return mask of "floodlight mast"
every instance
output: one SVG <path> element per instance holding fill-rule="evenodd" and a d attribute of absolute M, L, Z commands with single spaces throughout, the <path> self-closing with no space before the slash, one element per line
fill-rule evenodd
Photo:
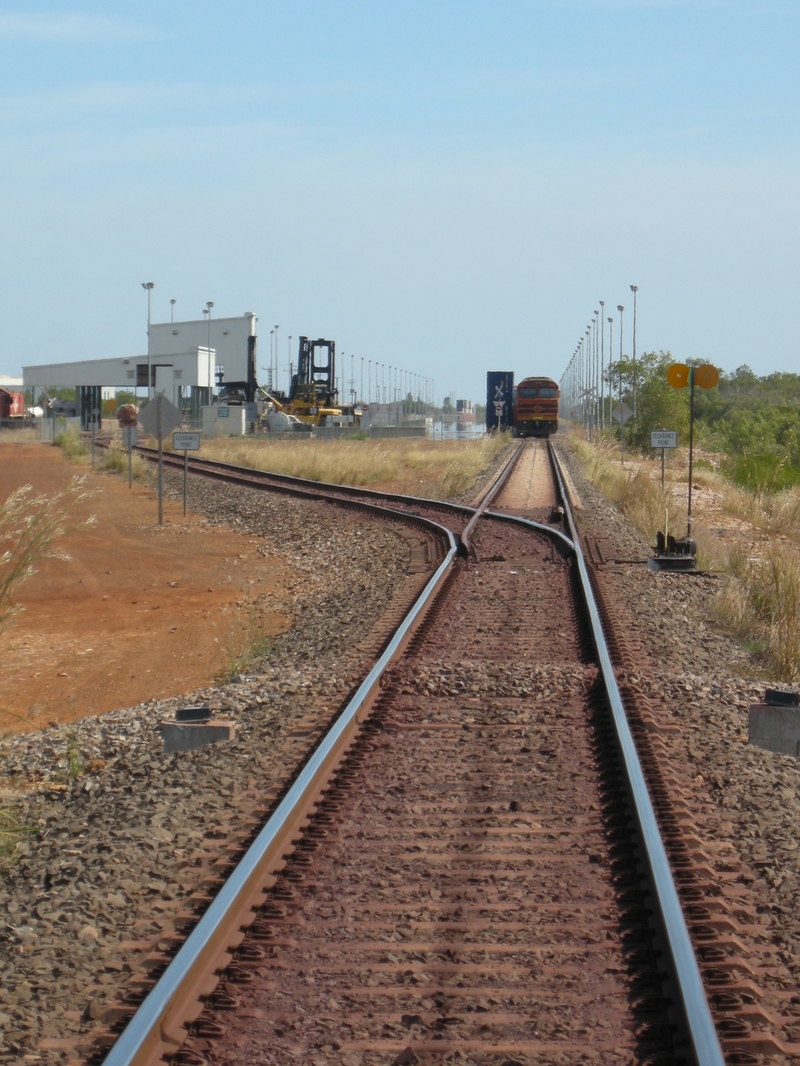
<path fill-rule="evenodd" d="M 151 357 L 150 331 L 151 319 L 151 293 L 154 287 L 154 282 L 141 283 L 143 288 L 147 294 L 147 336 L 148 358 L 148 401 L 152 395 L 152 380 Z"/>

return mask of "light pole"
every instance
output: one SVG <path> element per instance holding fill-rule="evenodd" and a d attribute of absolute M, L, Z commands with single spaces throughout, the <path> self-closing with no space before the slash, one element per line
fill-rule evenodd
<path fill-rule="evenodd" d="M 611 425 L 611 404 L 613 399 L 612 388 L 613 338 L 613 318 L 609 316 L 607 320 L 609 324 L 609 421 Z"/>
<path fill-rule="evenodd" d="M 141 283 L 147 294 L 147 336 L 148 358 L 148 401 L 151 397 L 152 393 L 151 384 L 152 380 L 151 357 L 150 331 L 151 319 L 151 293 L 154 287 L 154 282 Z"/>
<path fill-rule="evenodd" d="M 273 392 L 275 387 L 273 377 L 274 355 L 274 328 L 270 332 L 270 353 L 269 376 L 269 382 L 270 392 Z"/>
<path fill-rule="evenodd" d="M 632 386 L 633 404 L 633 416 L 635 420 L 637 407 L 636 376 L 636 332 L 637 310 L 637 300 L 638 286 L 631 283 L 630 288 L 633 294 L 634 303 L 633 312 L 633 327 L 632 350 L 633 376 Z"/>
<path fill-rule="evenodd" d="M 361 370 L 360 379 L 359 402 L 363 406 L 364 401 L 363 379 L 364 363 L 364 357 L 361 357 Z"/>
<path fill-rule="evenodd" d="M 171 325 L 174 321 L 174 308 L 176 303 L 176 299 L 172 298 L 170 301 L 171 309 Z"/>
<path fill-rule="evenodd" d="M 370 358 L 368 361 L 368 388 L 367 401 L 369 405 L 372 402 L 371 383 L 372 378 L 371 373 L 372 365 L 372 361 Z"/>
<path fill-rule="evenodd" d="M 593 420 L 592 415 L 592 353 L 590 340 L 591 336 L 591 326 L 587 325 L 585 332 L 585 349 L 587 356 L 587 394 L 586 398 L 587 402 L 588 438 L 591 443 L 592 437 Z"/>
<path fill-rule="evenodd" d="M 597 402 L 599 398 L 599 383 L 598 378 L 599 358 L 599 337 L 597 333 L 597 320 L 599 316 L 599 311 L 595 308 L 592 318 L 592 343 L 594 350 L 594 399 L 593 401 L 595 413 L 594 417 L 595 425 L 599 421 L 597 413 Z"/>
<path fill-rule="evenodd" d="M 278 334 L 279 326 L 276 324 L 274 328 L 275 332 L 275 379 L 273 384 L 273 388 L 277 390 L 278 384 L 279 351 L 278 342 Z"/>
<path fill-rule="evenodd" d="M 624 461 L 625 422 L 623 416 L 623 372 L 622 368 L 623 354 L 623 319 L 624 305 L 617 305 L 617 309 L 619 313 L 620 328 L 619 357 L 619 395 L 620 413 L 621 419 L 620 423 L 621 437 L 621 452 L 623 463 Z"/>
<path fill-rule="evenodd" d="M 600 300 L 600 327 L 601 331 L 600 380 L 600 402 L 601 422 L 600 427 L 603 432 L 605 425 L 605 419 L 604 372 L 604 338 L 605 334 L 604 315 L 604 311 L 605 301 Z"/>
<path fill-rule="evenodd" d="M 213 372 L 214 368 L 212 363 L 211 346 L 211 314 L 214 303 L 213 301 L 206 301 L 207 317 L 207 333 L 208 355 L 209 385 L 209 407 L 213 401 Z"/>
<path fill-rule="evenodd" d="M 289 335 L 287 342 L 288 361 L 289 373 L 289 386 L 287 392 L 291 391 L 291 378 L 292 374 L 291 369 L 292 365 L 291 358 L 291 349 L 292 335 Z"/>

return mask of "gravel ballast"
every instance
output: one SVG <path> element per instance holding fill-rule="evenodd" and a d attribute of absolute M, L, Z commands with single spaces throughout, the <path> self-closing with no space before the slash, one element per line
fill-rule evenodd
<path fill-rule="evenodd" d="M 293 629 L 275 639 L 267 658 L 228 684 L 198 690 L 178 699 L 153 702 L 2 741 L 4 800 L 18 823 L 30 831 L 4 869 L 0 893 L 0 1062 L 64 1062 L 82 1058 L 99 1029 L 117 1021 L 119 992 L 171 950 L 203 895 L 218 875 L 212 864 L 240 848 L 306 752 L 371 664 L 372 656 L 358 648 L 403 590 L 409 554 L 407 527 L 323 504 L 193 479 L 192 504 L 210 523 L 224 523 L 263 542 L 265 553 L 280 553 L 300 577 L 280 592 L 278 607 L 294 619 Z M 234 740 L 184 753 L 163 754 L 159 724 L 173 719 L 177 707 L 206 704 L 215 716 L 235 722 Z M 166 474 L 169 491 L 178 494 L 181 478 Z"/>

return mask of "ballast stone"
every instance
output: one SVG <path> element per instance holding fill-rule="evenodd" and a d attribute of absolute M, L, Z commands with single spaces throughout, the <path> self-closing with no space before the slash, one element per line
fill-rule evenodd
<path fill-rule="evenodd" d="M 217 719 L 203 721 L 177 722 L 164 723 L 161 728 L 163 741 L 163 751 L 167 753 L 179 751 L 188 751 L 209 744 L 213 744 L 234 739 L 235 732 L 235 723 L 229 720 Z"/>

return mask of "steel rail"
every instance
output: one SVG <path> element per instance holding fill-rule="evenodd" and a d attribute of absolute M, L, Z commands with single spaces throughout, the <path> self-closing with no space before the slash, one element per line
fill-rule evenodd
<path fill-rule="evenodd" d="M 515 451 L 498 476 L 483 497 L 480 503 L 461 534 L 462 545 L 466 554 L 470 552 L 470 541 L 471 535 L 481 517 L 491 502 L 501 489 L 515 467 L 522 453 L 521 444 Z"/>
<path fill-rule="evenodd" d="M 398 510 L 364 505 L 398 519 L 414 519 L 446 535 L 449 551 L 380 657 L 302 770 L 256 839 L 105 1058 L 105 1066 L 150 1066 L 179 1047 L 186 1035 L 183 1026 L 200 1012 L 199 997 L 211 994 L 216 978 L 209 983 L 209 973 L 223 970 L 243 936 L 243 929 L 263 900 L 265 890 L 309 818 L 327 781 L 333 776 L 377 694 L 384 671 L 401 654 L 446 579 L 459 549 L 452 532 L 432 521 Z M 571 535 L 532 520 L 485 509 L 494 493 L 487 493 L 482 509 L 487 517 L 522 525 L 553 538 L 565 551 L 574 551 L 599 662 L 651 880 L 656 894 L 696 1066 L 725 1066 L 683 914 L 621 698 L 557 456 L 550 445 L 552 465 Z M 403 502 L 432 505 L 438 501 L 404 496 Z M 506 466 L 512 468 L 519 450 Z M 389 494 L 374 493 L 386 500 Z"/>
<path fill-rule="evenodd" d="M 565 486 L 560 462 L 553 446 L 549 445 L 551 459 L 568 522 L 600 667 L 611 710 L 618 748 L 624 765 L 633 806 L 653 888 L 657 896 L 663 928 L 669 949 L 691 1045 L 698 1066 L 724 1066 L 724 1060 L 680 902 L 619 689 L 605 638 L 597 605 Z"/>
<path fill-rule="evenodd" d="M 460 504 L 435 498 L 420 497 L 334 483 L 321 482 L 290 475 L 232 464 L 206 458 L 189 457 L 189 470 L 207 476 L 223 479 L 234 475 L 240 478 L 245 474 L 254 482 L 273 480 L 295 487 L 299 490 L 315 488 L 320 491 L 334 492 L 345 496 L 362 497 L 392 501 L 411 506 L 430 506 L 460 514 L 473 515 L 478 508 L 465 504 Z M 183 460 L 177 453 L 163 452 L 163 459 L 170 465 L 183 467 Z M 151 461 L 155 461 L 155 450 L 138 444 L 134 451 Z M 517 448 L 509 462 L 513 462 L 521 449 Z M 495 483 L 486 492 L 490 494 Z"/>
<path fill-rule="evenodd" d="M 157 1062 L 161 1056 L 177 1049 L 186 1037 L 181 1024 L 192 1015 L 191 1005 L 208 986 L 208 972 L 225 967 L 242 936 L 241 928 L 247 924 L 245 914 L 259 906 L 272 871 L 280 868 L 281 861 L 315 806 L 319 793 L 336 769 L 380 689 L 382 675 L 393 661 L 399 658 L 448 575 L 458 549 L 456 539 L 447 527 L 437 526 L 450 545 L 445 557 L 380 657 L 303 768 L 259 834 L 109 1052 L 103 1066 L 141 1066 Z M 409 517 L 399 511 L 394 516 Z"/>

